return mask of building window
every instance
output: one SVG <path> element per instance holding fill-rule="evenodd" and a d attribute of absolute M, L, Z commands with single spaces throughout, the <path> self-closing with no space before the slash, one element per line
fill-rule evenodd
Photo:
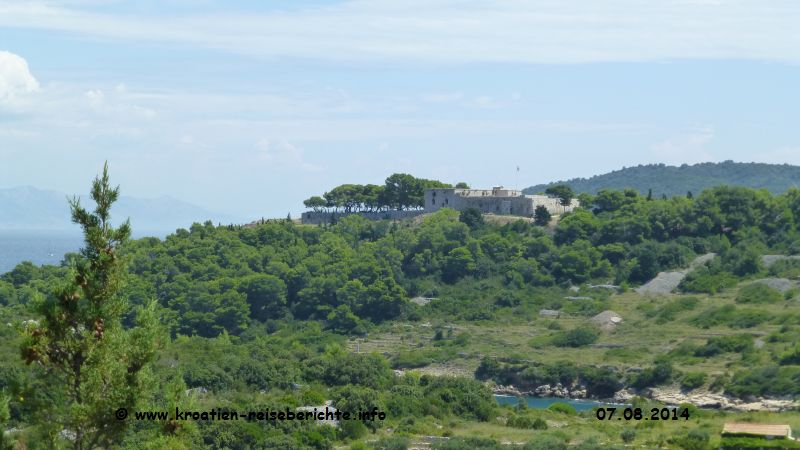
<path fill-rule="evenodd" d="M 434 204 L 436 204 L 436 200 L 434 197 L 432 200 L 432 204 L 436 205 Z"/>

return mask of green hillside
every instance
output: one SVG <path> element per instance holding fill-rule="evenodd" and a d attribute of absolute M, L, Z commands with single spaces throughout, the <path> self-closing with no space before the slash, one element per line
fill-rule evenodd
<path fill-rule="evenodd" d="M 532 186 L 523 190 L 529 194 L 542 192 L 549 187 L 558 184 L 569 184 L 576 192 L 593 194 L 602 189 L 618 189 L 633 188 L 645 195 L 651 189 L 654 196 L 662 196 L 685 195 L 688 190 L 696 194 L 705 189 L 722 185 L 733 185 L 759 189 L 764 188 L 773 193 L 781 193 L 792 187 L 800 185 L 800 167 L 786 164 L 741 163 L 728 160 L 720 163 L 701 163 L 693 165 L 670 166 L 662 164 L 639 165 L 588 178 L 577 178 Z"/>
<path fill-rule="evenodd" d="M 742 187 L 711 188 L 688 198 L 650 199 L 631 191 L 604 192 L 572 212 L 541 226 L 522 220 L 500 224 L 472 211 L 443 210 L 407 221 L 371 221 L 356 215 L 316 227 L 279 219 L 251 226 L 193 224 L 164 238 L 128 239 L 129 225 L 108 214 L 118 195 L 104 174 L 92 185 L 95 211 L 71 203 L 72 216 L 88 238 L 80 254 L 68 254 L 60 266 L 38 266 L 25 261 L 0 277 L 0 324 L 0 361 L 0 430 L 0 448 L 213 449 L 490 449 L 519 450 L 624 448 L 706 449 L 719 447 L 723 422 L 785 423 L 800 428 L 800 244 L 800 189 L 777 195 Z M 582 397 L 630 402 L 648 422 L 634 419 L 634 409 L 612 422 L 561 403 L 548 409 L 501 406 L 493 393 Z M 308 419 L 205 420 L 199 412 L 235 413 L 242 416 L 323 408 L 327 404 L 354 415 L 333 427 Z M 654 419 L 667 405 L 682 405 L 676 419 Z M 413 193 L 414 177 L 403 177 L 397 192 Z M 196 411 L 197 418 L 178 416 L 178 411 Z M 381 412 L 377 419 L 360 413 Z"/>

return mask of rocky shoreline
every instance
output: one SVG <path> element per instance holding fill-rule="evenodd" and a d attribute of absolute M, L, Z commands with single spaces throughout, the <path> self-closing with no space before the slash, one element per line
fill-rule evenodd
<path fill-rule="evenodd" d="M 493 388 L 493 394 L 499 395 L 541 397 L 553 397 L 569 399 L 583 399 L 587 398 L 587 389 L 583 386 L 568 388 L 559 383 L 554 385 L 545 384 L 536 388 L 532 391 L 522 391 L 511 385 L 506 386 L 502 385 L 498 385 Z"/>
<path fill-rule="evenodd" d="M 705 392 L 689 393 L 683 393 L 677 388 L 652 388 L 637 392 L 626 388 L 616 392 L 612 399 L 593 399 L 599 401 L 607 401 L 611 403 L 629 403 L 636 396 L 652 399 L 670 405 L 678 405 L 684 403 L 691 404 L 699 408 L 742 412 L 761 411 L 780 412 L 800 408 L 800 402 L 794 400 L 757 398 L 745 400 L 719 394 Z M 492 392 L 497 395 L 506 395 L 520 397 L 551 397 L 578 400 L 586 399 L 588 395 L 585 387 L 579 386 L 571 388 L 558 384 L 537 386 L 533 391 L 523 391 L 514 386 L 495 385 Z"/>

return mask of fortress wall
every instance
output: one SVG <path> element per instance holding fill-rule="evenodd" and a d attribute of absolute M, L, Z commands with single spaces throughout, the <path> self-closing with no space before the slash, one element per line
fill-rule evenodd
<path fill-rule="evenodd" d="M 561 205 L 559 199 L 541 195 L 508 195 L 496 196 L 492 190 L 440 188 L 426 190 L 424 206 L 425 212 L 433 212 L 445 207 L 459 210 L 474 208 L 484 213 L 503 215 L 514 215 L 526 217 L 533 217 L 536 206 L 544 205 L 551 214 L 559 215 L 572 210 L 579 205 L 578 200 L 573 200 L 571 205 L 567 207 Z M 516 194 L 518 191 L 502 190 L 499 194 Z"/>

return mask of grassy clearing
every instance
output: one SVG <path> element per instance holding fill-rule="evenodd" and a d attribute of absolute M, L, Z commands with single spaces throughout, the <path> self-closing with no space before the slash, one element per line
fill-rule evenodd
<path fill-rule="evenodd" d="M 383 353 L 394 361 L 406 361 L 412 354 L 420 358 L 408 368 L 449 367 L 460 373 L 474 371 L 483 357 L 508 358 L 548 363 L 570 361 L 586 365 L 612 365 L 625 370 L 635 370 L 652 365 L 658 357 L 669 355 L 676 369 L 682 372 L 702 372 L 707 374 L 706 389 L 716 376 L 732 374 L 735 370 L 776 359 L 795 345 L 792 339 L 779 339 L 788 332 L 796 332 L 799 327 L 791 321 L 800 314 L 800 302 L 793 300 L 758 305 L 758 310 L 767 314 L 768 320 L 745 329 L 725 323 L 713 324 L 705 328 L 696 321 L 729 304 L 737 311 L 748 310 L 750 306 L 735 303 L 738 287 L 715 295 L 685 295 L 643 296 L 631 291 L 611 296 L 603 306 L 620 314 L 625 320 L 612 331 L 603 331 L 595 344 L 576 348 L 552 346 L 551 338 L 561 330 L 593 326 L 589 316 L 572 315 L 555 319 L 538 317 L 538 311 L 524 306 L 497 310 L 498 321 L 466 322 L 453 322 L 433 317 L 415 322 L 393 322 L 382 325 L 365 338 L 351 339 L 348 344 L 351 351 Z M 749 334 L 758 344 L 751 353 L 723 352 L 710 357 L 696 356 L 694 352 L 713 337 Z"/>

